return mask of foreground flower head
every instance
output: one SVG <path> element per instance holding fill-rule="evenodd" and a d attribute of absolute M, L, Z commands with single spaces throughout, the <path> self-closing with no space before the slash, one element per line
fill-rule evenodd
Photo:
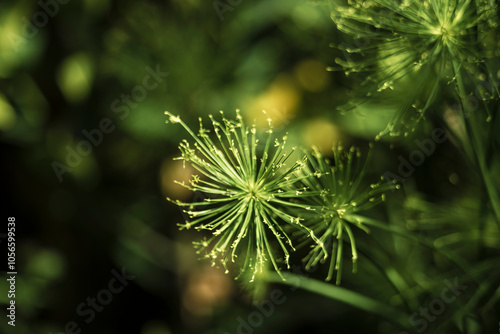
<path fill-rule="evenodd" d="M 287 229 L 298 230 L 310 237 L 312 232 L 302 224 L 300 219 L 287 213 L 285 207 L 301 205 L 289 203 L 288 198 L 306 196 L 305 189 L 296 187 L 299 178 L 297 172 L 305 166 L 304 160 L 289 162 L 290 152 L 286 152 L 286 135 L 280 140 L 274 137 L 270 118 L 263 145 L 259 141 L 260 134 L 254 126 L 247 128 L 238 110 L 235 120 L 226 119 L 223 114 L 220 122 L 211 116 L 214 142 L 210 135 L 211 130 L 204 127 L 201 118 L 199 131 L 196 135 L 179 117 L 165 111 L 169 118 L 167 122 L 180 124 L 191 137 L 191 141 L 183 140 L 179 147 L 182 154 L 180 159 L 191 164 L 201 175 L 194 175 L 189 185 L 181 184 L 191 190 L 200 192 L 206 196 L 202 202 L 187 203 L 172 201 L 183 208 L 191 219 L 180 225 L 181 229 L 207 230 L 211 234 L 201 241 L 194 243 L 198 253 L 211 260 L 213 266 L 222 265 L 229 272 L 228 264 L 237 260 L 241 274 L 250 271 L 252 281 L 270 261 L 276 271 L 280 273 L 279 262 L 281 258 L 288 267 L 289 249 L 294 249 L 290 238 L 287 233 Z"/>
<path fill-rule="evenodd" d="M 406 135 L 419 120 L 424 117 L 445 78 L 447 82 L 456 80 L 458 76 L 465 76 L 477 86 L 492 78 L 496 80 L 496 70 L 492 71 L 487 64 L 487 58 L 492 56 L 497 44 L 487 35 L 498 26 L 498 6 L 495 1 L 483 0 L 349 0 L 347 5 L 334 7 L 332 18 L 337 25 L 338 29 L 354 39 L 353 45 L 344 43 L 339 46 L 344 53 L 344 59 L 339 58 L 335 59 L 347 75 L 354 72 L 370 72 L 364 81 L 360 96 L 365 99 L 377 92 L 394 88 L 400 79 L 410 79 L 411 92 L 408 93 L 407 103 L 403 105 L 393 120 L 381 134 L 399 135 L 402 130 Z M 481 99 L 488 99 L 499 92 L 480 92 Z"/>
<path fill-rule="evenodd" d="M 397 186 L 387 182 L 375 183 L 366 188 L 362 188 L 363 182 L 371 155 L 371 150 L 366 160 L 362 162 L 360 150 L 354 146 L 345 152 L 341 146 L 333 147 L 333 162 L 328 161 L 316 148 L 312 154 L 308 154 L 308 163 L 303 172 L 311 176 L 301 181 L 317 195 L 306 199 L 312 211 L 304 214 L 308 226 L 318 238 L 320 242 L 312 246 L 312 250 L 305 259 L 307 269 L 325 261 L 330 257 L 330 265 L 326 281 L 331 280 L 336 270 L 336 284 L 340 284 L 342 271 L 343 241 L 350 241 L 353 265 L 353 272 L 355 272 L 358 255 L 353 231 L 351 227 L 356 227 L 368 233 L 369 231 L 363 224 L 362 216 L 357 213 L 367 210 L 385 200 L 384 192 Z"/>

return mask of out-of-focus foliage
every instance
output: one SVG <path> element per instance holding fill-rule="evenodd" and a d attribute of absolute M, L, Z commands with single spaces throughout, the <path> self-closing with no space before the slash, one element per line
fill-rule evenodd
<path fill-rule="evenodd" d="M 254 295 L 266 299 L 275 288 L 284 293 L 285 300 L 254 330 L 260 333 L 400 332 L 390 324 L 334 301 L 286 287 L 256 283 L 243 290 L 238 282 L 197 258 L 190 241 L 199 237 L 192 231 L 178 232 L 177 225 L 189 218 L 165 200 L 166 196 L 188 202 L 194 196 L 171 180 L 188 181 L 193 170 L 172 159 L 178 156 L 177 143 L 186 136 L 179 127 L 166 127 L 164 110 L 180 116 L 191 127 L 197 127 L 199 117 L 239 108 L 247 123 L 262 127 L 268 125 L 262 109 L 273 119 L 276 133 L 287 134 L 290 146 L 315 147 L 326 157 L 334 144 L 367 146 L 367 142 L 385 128 L 403 98 L 383 94 L 345 114 L 336 111 L 352 97 L 353 82 L 342 73 L 325 71 L 342 52 L 329 46 L 344 42 L 331 18 L 329 2 L 293 0 L 225 1 L 178 0 L 164 1 L 21 1 L 0 2 L 0 139 L 5 216 L 16 216 L 18 257 L 16 333 L 63 333 L 74 321 L 82 332 L 159 334 L 178 333 L 234 333 L 256 308 L 251 302 Z M 370 235 L 354 230 L 361 262 L 355 275 L 348 272 L 341 278 L 344 286 L 413 313 L 440 295 L 445 279 L 459 278 L 469 287 L 429 328 L 476 333 L 498 327 L 499 296 L 498 225 L 482 196 L 480 176 L 466 157 L 472 154 L 460 145 L 468 137 L 454 107 L 456 97 L 447 92 L 437 96 L 434 104 L 444 117 L 430 117 L 407 138 L 387 139 L 376 145 L 368 178 L 398 172 L 398 166 L 437 128 L 443 128 L 448 136 L 401 182 L 403 190 L 388 194 L 386 207 L 373 209 L 369 214 L 413 235 L 424 236 L 431 244 L 373 228 Z M 136 277 L 91 319 L 77 310 L 82 302 L 88 311 L 88 298 L 98 298 L 114 276 L 113 269 Z M 307 272 L 301 260 L 311 250 L 302 248 L 289 260 L 300 268 L 292 269 L 323 280 L 329 267 L 320 265 Z M 7 282 L 0 279 L 0 303 L 6 307 Z M 12 333 L 4 317 L 0 324 L 0 333 Z M 412 81 L 401 82 L 401 91 L 412 91 Z M 455 255 L 448 258 L 435 249 L 445 247 Z M 467 319 L 466 324 L 453 322 L 455 314 Z M 488 161 L 491 170 L 498 170 L 498 161 Z M 491 32 L 488 44 L 499 40 Z M 498 144 L 499 131 L 492 135 Z"/>

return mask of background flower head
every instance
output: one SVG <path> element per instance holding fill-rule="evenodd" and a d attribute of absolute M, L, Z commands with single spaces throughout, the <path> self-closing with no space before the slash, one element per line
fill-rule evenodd
<path fill-rule="evenodd" d="M 496 79 L 497 71 L 491 68 L 487 62 L 488 58 L 493 56 L 490 32 L 498 27 L 498 6 L 494 1 L 480 0 L 398 0 L 369 0 L 365 1 L 352 1 L 334 8 L 331 15 L 339 30 L 352 39 L 351 43 L 341 43 L 339 47 L 344 52 L 344 57 L 335 59 L 347 76 L 354 72 L 368 72 L 357 94 L 363 101 L 378 92 L 397 89 L 405 78 L 409 91 L 399 111 L 381 134 L 399 135 L 413 129 L 416 123 L 424 117 L 444 83 L 453 82 L 458 74 L 477 84 L 490 78 Z M 487 94 L 483 91 L 480 96 L 485 99 L 498 95 L 498 88 Z M 351 107 L 360 103 L 359 99 L 345 107 Z"/>
<path fill-rule="evenodd" d="M 363 161 L 360 150 L 354 146 L 345 151 L 340 145 L 333 148 L 333 162 L 326 159 L 317 149 L 313 149 L 312 154 L 308 154 L 308 166 L 302 171 L 310 176 L 302 181 L 307 188 L 311 189 L 316 195 L 305 200 L 310 204 L 309 211 L 304 212 L 305 221 L 309 227 L 319 239 L 319 243 L 312 245 L 312 249 L 305 259 L 308 268 L 325 261 L 330 257 L 330 266 L 326 280 L 330 281 L 337 270 L 336 284 L 340 283 L 342 270 L 343 242 L 348 241 L 351 245 L 351 249 L 354 272 L 356 268 L 356 263 L 358 256 L 354 234 L 351 227 L 355 226 L 368 233 L 368 228 L 363 225 L 361 217 L 358 213 L 366 210 L 385 200 L 384 192 L 390 189 L 394 189 L 396 185 L 386 182 L 376 182 L 363 189 L 363 184 L 372 152 L 368 153 L 368 157 Z"/>

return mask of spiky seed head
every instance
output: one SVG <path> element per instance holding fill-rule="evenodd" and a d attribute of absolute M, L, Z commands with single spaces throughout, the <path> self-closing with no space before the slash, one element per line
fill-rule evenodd
<path fill-rule="evenodd" d="M 354 235 L 351 227 L 355 226 L 368 233 L 369 231 L 363 224 L 358 213 L 366 210 L 385 200 L 384 192 L 396 186 L 386 182 L 381 182 L 362 188 L 364 179 L 372 152 L 371 147 L 367 158 L 363 161 L 359 148 L 353 147 L 345 150 L 340 146 L 335 146 L 333 150 L 333 161 L 328 161 L 317 149 L 313 148 L 313 154 L 307 154 L 308 163 L 301 173 L 310 176 L 300 181 L 316 195 L 303 199 L 309 204 L 310 212 L 303 212 L 304 221 L 317 237 L 319 241 L 311 246 L 312 250 L 305 259 L 307 268 L 314 266 L 330 257 L 330 264 L 327 281 L 331 280 L 336 270 L 336 284 L 340 284 L 342 271 L 342 260 L 343 242 L 347 237 L 351 245 L 351 250 L 354 272 L 358 256 Z"/>
<path fill-rule="evenodd" d="M 180 124 L 192 138 L 180 142 L 181 160 L 191 164 L 201 175 L 194 176 L 189 185 L 182 184 L 192 191 L 204 194 L 205 198 L 202 202 L 187 203 L 172 201 L 183 208 L 191 219 L 187 222 L 178 225 L 182 228 L 208 231 L 208 236 L 201 241 L 194 243 L 198 254 L 210 260 L 214 266 L 222 265 L 229 273 L 229 263 L 236 262 L 240 269 L 238 276 L 249 271 L 251 280 L 270 263 L 279 274 L 279 264 L 282 260 L 288 268 L 289 251 L 295 249 L 287 231 L 291 229 L 300 231 L 309 238 L 314 235 L 304 226 L 300 218 L 289 214 L 286 209 L 291 205 L 298 205 L 287 202 L 290 197 L 299 198 L 308 195 L 306 189 L 295 187 L 299 180 L 298 172 L 305 166 L 304 161 L 290 161 L 290 152 L 286 152 L 286 134 L 281 140 L 273 135 L 271 121 L 266 132 L 262 133 L 254 126 L 248 127 L 237 110 L 235 120 L 228 119 L 222 114 L 221 121 L 211 115 L 212 130 L 206 129 L 200 119 L 200 129 L 196 135 L 179 117 L 167 112 L 168 122 Z M 260 137 L 266 137 L 261 146 L 259 141 Z"/>

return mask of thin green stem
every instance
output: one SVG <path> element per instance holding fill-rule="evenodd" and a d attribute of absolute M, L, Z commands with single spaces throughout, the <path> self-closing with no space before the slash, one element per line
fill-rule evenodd
<path fill-rule="evenodd" d="M 471 142 L 472 149 L 475 155 L 476 162 L 480 170 L 482 179 L 492 207 L 497 223 L 500 223 L 500 198 L 497 192 L 497 189 L 493 180 L 490 175 L 490 173 L 486 163 L 487 157 L 486 157 L 479 137 L 482 129 L 479 129 L 472 124 L 473 120 L 478 117 L 470 109 L 466 99 L 465 101 L 467 95 L 462 78 L 460 74 L 460 66 L 453 60 L 453 69 L 456 82 L 458 95 L 461 103 L 464 116 L 464 122 L 466 126 L 467 132 Z"/>
<path fill-rule="evenodd" d="M 269 282 L 274 283 L 279 283 L 291 286 L 293 289 L 298 288 L 344 303 L 364 311 L 381 316 L 405 329 L 409 329 L 409 315 L 406 313 L 389 305 L 376 300 L 361 294 L 341 287 L 314 279 L 291 273 L 282 273 L 283 278 L 274 273 L 271 273 L 264 278 Z"/>
<path fill-rule="evenodd" d="M 454 263 L 460 268 L 467 274 L 469 274 L 470 265 L 460 257 L 451 252 L 444 249 L 435 247 L 434 242 L 420 235 L 415 235 L 409 232 L 398 227 L 389 225 L 385 223 L 367 217 L 350 214 L 349 217 L 360 220 L 363 224 L 379 228 L 386 231 L 391 232 L 409 239 L 421 244 L 435 251 L 440 254 Z"/>

